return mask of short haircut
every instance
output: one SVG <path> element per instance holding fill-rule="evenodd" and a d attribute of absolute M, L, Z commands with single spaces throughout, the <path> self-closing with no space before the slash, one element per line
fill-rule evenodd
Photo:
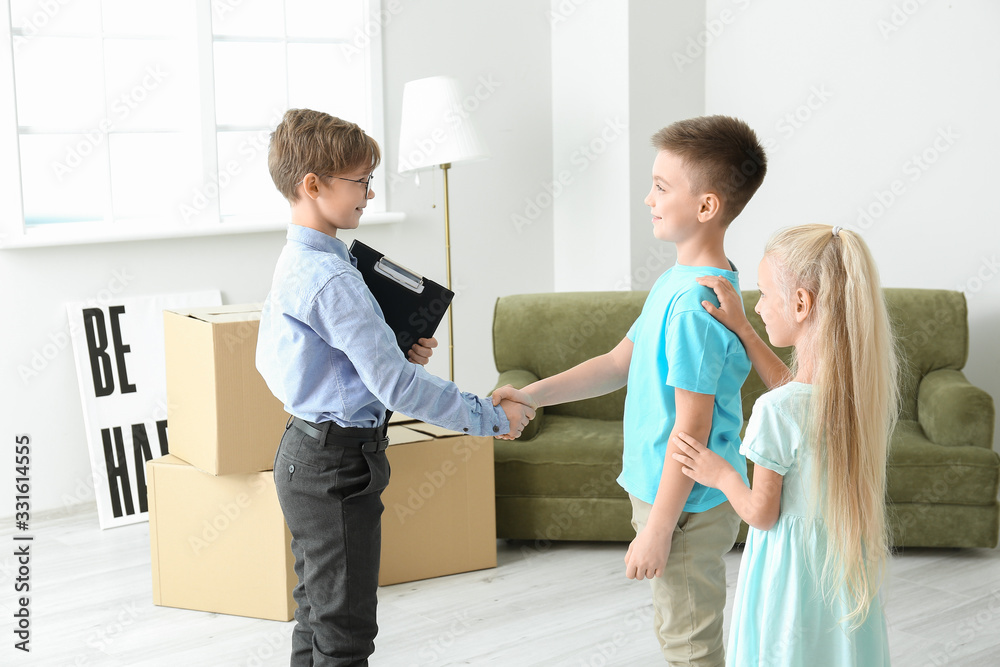
<path fill-rule="evenodd" d="M 268 156 L 268 168 L 276 187 L 290 203 L 297 201 L 296 186 L 309 172 L 321 176 L 341 174 L 365 168 L 375 169 L 381 161 L 380 149 L 377 142 L 366 134 L 358 125 L 323 112 L 306 109 L 289 109 L 271 135 Z"/>
<path fill-rule="evenodd" d="M 715 192 L 721 200 L 724 225 L 730 223 L 744 208 L 762 183 L 767 169 L 766 155 L 754 131 L 743 120 L 721 115 L 695 117 L 677 122 L 652 135 L 652 143 L 655 148 L 667 151 L 680 157 L 687 170 L 693 193 Z"/>

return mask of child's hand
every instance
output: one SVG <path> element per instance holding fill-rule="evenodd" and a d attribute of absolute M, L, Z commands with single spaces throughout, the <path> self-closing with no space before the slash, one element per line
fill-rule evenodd
<path fill-rule="evenodd" d="M 412 346 L 407 355 L 409 360 L 413 363 L 421 365 L 426 365 L 433 353 L 433 348 L 438 347 L 438 341 L 432 337 L 430 338 L 421 338 Z"/>
<path fill-rule="evenodd" d="M 647 525 L 631 542 L 625 557 L 626 569 L 626 577 L 630 579 L 651 579 L 662 575 L 670 552 L 672 541 L 672 532 L 661 533 Z"/>
<path fill-rule="evenodd" d="M 705 310 L 730 330 L 738 335 L 750 325 L 739 297 L 731 282 L 727 279 L 721 276 L 708 275 L 699 277 L 695 280 L 701 285 L 711 288 L 715 293 L 720 305 L 717 307 L 709 301 L 701 301 Z"/>
<path fill-rule="evenodd" d="M 725 476 L 734 470 L 730 464 L 720 456 L 708 449 L 705 445 L 686 433 L 680 432 L 673 439 L 674 446 L 683 453 L 672 453 L 672 457 L 683 465 L 682 472 L 699 483 L 714 488 L 719 488 Z"/>
<path fill-rule="evenodd" d="M 531 395 L 508 384 L 495 390 L 491 396 L 494 406 L 498 405 L 505 399 L 525 404 L 533 409 L 537 409 L 538 405 Z"/>
<path fill-rule="evenodd" d="M 497 436 L 498 439 L 512 440 L 519 437 L 524 428 L 535 415 L 535 409 L 525 404 L 506 399 L 500 400 L 500 406 L 504 411 L 508 419 L 510 425 L 510 429 L 508 433 Z"/>

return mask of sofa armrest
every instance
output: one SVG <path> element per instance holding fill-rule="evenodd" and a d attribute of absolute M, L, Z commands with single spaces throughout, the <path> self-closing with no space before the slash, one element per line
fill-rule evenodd
<path fill-rule="evenodd" d="M 501 374 L 494 389 L 510 384 L 518 390 L 541 379 L 530 371 L 521 369 L 505 371 Z M 544 415 L 544 408 L 540 407 L 536 409 L 536 415 L 523 430 L 521 435 L 516 440 L 524 441 L 532 439 L 537 433 L 541 426 Z"/>
<path fill-rule="evenodd" d="M 929 372 L 919 383 L 917 402 L 917 414 L 919 423 L 928 438 L 936 444 L 952 446 L 971 445 L 992 449 L 995 411 L 992 397 L 985 391 L 969 383 L 961 371 L 947 369 Z"/>

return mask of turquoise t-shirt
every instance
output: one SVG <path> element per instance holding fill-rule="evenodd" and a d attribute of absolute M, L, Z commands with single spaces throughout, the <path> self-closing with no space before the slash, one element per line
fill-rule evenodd
<path fill-rule="evenodd" d="M 751 368 L 751 363 L 738 337 L 705 311 L 700 302 L 706 300 L 719 305 L 713 290 L 698 284 L 695 279 L 706 274 L 726 277 L 740 294 L 737 273 L 712 267 L 691 267 L 677 264 L 662 275 L 651 289 L 640 315 L 627 334 L 633 345 L 628 378 L 624 417 L 623 470 L 617 481 L 628 493 L 652 505 L 660 482 L 670 434 L 676 420 L 675 388 L 715 396 L 708 447 L 728 461 L 747 482 L 745 458 L 739 453 L 741 428 L 743 423 L 740 390 Z M 695 483 L 682 511 L 703 512 L 727 500 L 721 491 Z"/>

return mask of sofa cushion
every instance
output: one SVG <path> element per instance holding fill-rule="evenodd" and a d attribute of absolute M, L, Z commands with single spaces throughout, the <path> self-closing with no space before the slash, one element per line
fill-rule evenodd
<path fill-rule="evenodd" d="M 628 498 L 616 481 L 622 465 L 623 434 L 621 421 L 577 418 L 547 413 L 543 427 L 535 438 L 529 441 L 496 441 L 494 451 L 497 496 L 534 496 Z"/>
<path fill-rule="evenodd" d="M 904 419 L 897 424 L 890 446 L 888 466 L 888 497 L 894 503 L 910 503 L 968 505 L 991 505 L 996 502 L 998 487 L 997 469 L 1000 464 L 1000 457 L 994 450 L 973 446 L 941 447 L 928 440 L 917 422 Z"/>

